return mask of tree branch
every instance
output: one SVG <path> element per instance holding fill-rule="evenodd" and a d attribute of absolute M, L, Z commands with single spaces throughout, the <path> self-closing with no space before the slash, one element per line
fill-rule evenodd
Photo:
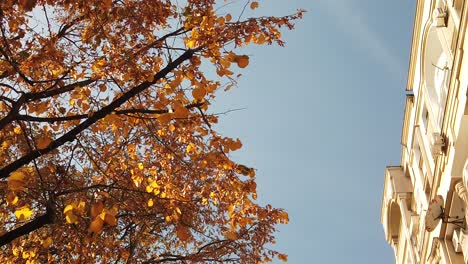
<path fill-rule="evenodd" d="M 0 236 L 0 247 L 1 247 L 9 243 L 15 239 L 24 235 L 29 234 L 29 233 L 53 222 L 53 215 L 52 210 L 48 209 L 46 213 L 45 214 L 38 217 L 24 225 L 10 231 Z"/>
<path fill-rule="evenodd" d="M 152 82 L 146 81 L 134 87 L 108 105 L 104 107 L 65 134 L 53 141 L 44 149 L 33 151 L 0 169 L 0 178 L 7 178 L 10 173 L 27 164 L 33 160 L 56 149 L 66 143 L 74 141 L 77 135 L 88 128 L 99 120 L 107 116 L 131 98 L 145 90 L 162 78 L 181 64 L 192 57 L 196 50 L 188 50 L 175 60 L 167 65 L 164 69 L 155 74 Z"/>
<path fill-rule="evenodd" d="M 41 99 L 54 96 L 62 93 L 70 91 L 78 87 L 83 87 L 92 83 L 96 81 L 97 80 L 91 79 L 87 80 L 86 80 L 73 83 L 53 90 L 49 90 L 33 93 L 29 93 L 25 94 L 27 98 L 27 101 L 31 101 L 39 99 Z"/>
<path fill-rule="evenodd" d="M 49 97 L 72 90 L 78 87 L 82 87 L 91 83 L 96 80 L 89 80 L 83 81 L 64 86 L 60 88 L 48 91 L 44 91 L 35 93 L 26 93 L 22 95 L 19 99 L 12 104 L 12 108 L 6 116 L 0 120 L 0 130 L 1 130 L 10 123 L 18 118 L 18 113 L 22 105 L 27 102 L 30 101 L 44 98 Z M 69 119 L 72 120 L 74 119 Z"/>
<path fill-rule="evenodd" d="M 67 116 L 53 117 L 41 117 L 25 115 L 18 115 L 16 119 L 17 120 L 37 122 L 45 122 L 50 123 L 67 121 L 84 119 L 90 116 L 87 114 L 80 114 L 78 115 Z M 125 109 L 123 110 L 116 110 L 112 112 L 118 115 L 121 114 L 127 115 L 125 114 L 133 114 L 137 113 L 144 114 L 164 114 L 170 111 L 166 109 L 158 109 L 154 110 L 148 109 Z M 188 109 L 194 108 L 198 108 L 204 104 L 202 103 L 197 103 L 193 104 L 189 104 L 184 107 Z M 139 118 L 135 116 L 131 117 Z"/>
<path fill-rule="evenodd" d="M 0 121 L 0 130 L 1 130 L 13 121 L 16 117 L 21 107 L 26 101 L 26 96 L 22 95 L 19 99 L 12 104 L 12 108 L 8 114 L 3 118 Z"/>

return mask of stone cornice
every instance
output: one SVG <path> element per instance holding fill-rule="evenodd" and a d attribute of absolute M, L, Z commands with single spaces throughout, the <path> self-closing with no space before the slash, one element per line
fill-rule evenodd
<path fill-rule="evenodd" d="M 413 89 L 413 84 L 416 65 L 420 39 L 420 35 L 422 23 L 422 18 L 424 7 L 424 0 L 416 0 L 416 9 L 414 22 L 413 26 L 412 43 L 410 52 L 410 56 L 408 70 L 408 76 L 406 90 L 411 92 Z"/>

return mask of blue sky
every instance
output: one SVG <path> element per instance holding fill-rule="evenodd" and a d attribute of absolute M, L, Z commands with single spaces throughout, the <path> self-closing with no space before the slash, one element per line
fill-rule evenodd
<path fill-rule="evenodd" d="M 218 97 L 215 103 L 216 110 L 247 108 L 223 116 L 217 129 L 225 135 L 242 138 L 244 148 L 233 155 L 236 160 L 257 168 L 258 193 L 260 202 L 287 209 L 290 215 L 290 224 L 281 227 L 275 248 L 288 254 L 290 263 L 394 263 L 393 252 L 385 240 L 380 220 L 380 210 L 385 165 L 399 165 L 400 153 L 400 139 L 409 53 L 414 15 L 415 1 L 403 0 L 385 1 L 357 0 L 271 0 L 261 2 L 257 14 L 286 15 L 301 7 L 308 10 L 303 20 L 297 23 L 296 30 L 282 33 L 287 43 L 285 48 L 272 46 L 250 47 L 245 51 L 251 58 L 249 67 L 245 69 L 237 87 Z"/>

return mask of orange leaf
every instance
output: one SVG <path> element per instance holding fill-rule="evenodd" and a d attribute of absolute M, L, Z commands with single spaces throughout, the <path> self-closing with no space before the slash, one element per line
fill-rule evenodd
<path fill-rule="evenodd" d="M 31 11 L 35 6 L 37 2 L 37 0 L 19 0 L 19 3 L 20 7 L 26 11 Z"/>
<path fill-rule="evenodd" d="M 91 223 L 88 229 L 88 230 L 90 233 L 94 233 L 99 234 L 102 230 L 102 229 L 104 222 L 100 217 L 96 217 Z"/>
<path fill-rule="evenodd" d="M 96 203 L 91 206 L 91 218 L 93 218 L 93 219 L 97 217 L 102 211 L 104 207 L 102 202 L 100 201 Z"/>
<path fill-rule="evenodd" d="M 15 205 L 18 201 L 18 196 L 16 196 L 13 192 L 9 192 L 7 196 L 7 201 L 8 205 Z"/>
<path fill-rule="evenodd" d="M 252 2 L 250 5 L 250 7 L 252 10 L 258 8 L 259 4 L 258 2 Z"/>
<path fill-rule="evenodd" d="M 174 114 L 173 114 L 175 118 L 187 118 L 189 114 L 189 110 L 182 105 L 183 104 L 177 103 L 174 106 L 175 109 Z"/>
<path fill-rule="evenodd" d="M 237 56 L 235 60 L 235 61 L 237 64 L 239 68 L 244 68 L 248 66 L 249 62 L 249 57 L 246 55 L 240 55 L 242 56 Z"/>
<path fill-rule="evenodd" d="M 198 87 L 200 88 L 197 88 L 193 90 L 192 89 L 192 94 L 195 99 L 199 100 L 203 99 L 206 94 L 206 90 L 202 87 Z"/>
<path fill-rule="evenodd" d="M 164 125 L 169 123 L 170 122 L 172 118 L 172 114 L 170 113 L 165 113 L 167 114 L 162 114 L 157 117 L 157 119 L 158 119 L 160 123 Z"/>
<path fill-rule="evenodd" d="M 112 6 L 112 0 L 102 0 L 103 7 L 106 9 L 110 9 Z"/>
<path fill-rule="evenodd" d="M 186 241 L 190 239 L 191 235 L 190 231 L 189 230 L 186 226 L 182 225 L 179 225 L 176 230 L 177 237 L 182 241 Z"/>
<path fill-rule="evenodd" d="M 287 262 L 288 260 L 288 256 L 284 254 L 278 254 L 278 259 L 284 261 L 282 262 Z"/>
<path fill-rule="evenodd" d="M 37 149 L 43 149 L 47 148 L 52 141 L 53 141 L 50 137 L 44 136 L 41 137 L 37 139 L 37 145 L 36 143 Z"/>
<path fill-rule="evenodd" d="M 238 236 L 236 232 L 232 231 L 228 231 L 224 233 L 224 237 L 229 240 L 237 240 L 238 238 Z"/>
<path fill-rule="evenodd" d="M 117 220 L 115 216 L 109 213 L 106 213 L 105 216 L 104 221 L 107 225 L 111 226 L 115 226 L 117 224 Z"/>

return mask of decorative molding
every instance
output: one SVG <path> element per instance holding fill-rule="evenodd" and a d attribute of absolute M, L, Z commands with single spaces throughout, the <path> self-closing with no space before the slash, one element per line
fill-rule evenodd
<path fill-rule="evenodd" d="M 413 26 L 412 43 L 411 47 L 409 64 L 408 71 L 408 76 L 406 88 L 407 91 L 413 91 L 413 84 L 415 72 L 415 64 L 419 62 L 417 62 L 417 57 L 419 48 L 421 41 L 419 36 L 421 31 L 421 27 L 422 21 L 419 21 L 422 19 L 424 7 L 424 0 L 417 0 L 416 5 L 415 18 Z"/>
<path fill-rule="evenodd" d="M 465 186 L 464 182 L 458 182 L 455 186 L 455 188 L 457 195 L 461 198 L 465 205 L 465 206 L 468 205 L 468 194 L 466 186 Z"/>
<path fill-rule="evenodd" d="M 433 21 L 436 27 L 440 28 L 441 27 L 447 27 L 448 17 L 448 11 L 446 6 L 442 6 L 444 7 L 438 7 L 434 9 L 433 14 Z"/>
<path fill-rule="evenodd" d="M 430 252 L 427 263 L 435 264 L 439 263 L 439 262 L 441 258 L 439 252 L 439 248 L 440 242 L 438 238 L 436 237 L 434 237 L 432 241 L 431 251 Z"/>

